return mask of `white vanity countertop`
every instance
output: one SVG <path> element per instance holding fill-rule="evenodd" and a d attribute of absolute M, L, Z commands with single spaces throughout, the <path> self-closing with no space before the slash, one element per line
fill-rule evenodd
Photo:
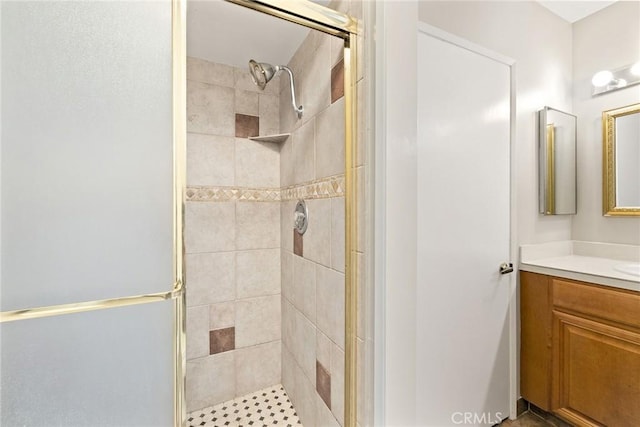
<path fill-rule="evenodd" d="M 640 262 L 640 246 L 576 241 L 563 241 L 540 244 L 526 245 L 520 246 L 520 270 L 566 278 L 609 286 L 636 291 L 640 292 L 640 276 L 619 271 L 616 267 Z"/>

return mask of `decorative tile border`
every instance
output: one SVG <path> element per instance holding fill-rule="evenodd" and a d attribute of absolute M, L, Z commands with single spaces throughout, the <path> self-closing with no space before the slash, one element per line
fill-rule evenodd
<path fill-rule="evenodd" d="M 272 188 L 249 188 L 227 187 L 188 187 L 186 191 L 186 197 L 187 201 L 213 202 L 238 201 L 271 202 L 280 201 L 280 190 Z"/>
<path fill-rule="evenodd" d="M 343 174 L 341 174 L 301 184 L 288 187 L 281 189 L 281 200 L 286 201 L 284 200 L 314 199 L 338 197 L 344 196 L 345 190 L 345 178 Z"/>
<path fill-rule="evenodd" d="M 236 201 L 269 202 L 283 201 L 303 199 L 315 199 L 339 197 L 344 196 L 345 190 L 345 178 L 343 174 L 333 176 L 279 189 L 275 188 L 212 187 L 207 186 L 197 187 L 188 187 L 186 191 L 186 200 L 192 202 L 213 202 Z"/>

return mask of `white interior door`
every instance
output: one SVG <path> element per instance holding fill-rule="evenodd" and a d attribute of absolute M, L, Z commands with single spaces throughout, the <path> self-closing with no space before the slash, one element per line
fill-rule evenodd
<path fill-rule="evenodd" d="M 417 424 L 424 426 L 471 425 L 493 425 L 509 415 L 509 275 L 499 274 L 499 265 L 510 258 L 510 66 L 475 49 L 422 32 L 418 33 L 418 180 L 417 273 L 417 418 Z"/>

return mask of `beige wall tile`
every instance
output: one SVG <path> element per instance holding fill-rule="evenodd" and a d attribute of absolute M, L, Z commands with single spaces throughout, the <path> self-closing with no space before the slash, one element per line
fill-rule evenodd
<path fill-rule="evenodd" d="M 316 135 L 316 178 L 320 178 L 344 173 L 345 167 L 345 141 L 344 106 L 344 96 L 330 106 L 330 107 L 318 114 L 317 118 Z"/>
<path fill-rule="evenodd" d="M 345 212 L 344 197 L 331 198 L 332 219 L 331 220 L 331 267 L 336 270 L 341 272 L 345 272 Z"/>
<path fill-rule="evenodd" d="M 290 399 L 299 414 L 301 402 L 302 392 L 303 391 L 298 388 L 301 383 L 303 376 L 306 380 L 306 377 L 302 370 L 298 364 L 295 360 L 293 355 L 294 354 L 290 353 L 291 358 L 290 370 L 289 374 L 293 380 L 293 384 L 290 386 L 291 392 L 289 395 Z"/>
<path fill-rule="evenodd" d="M 295 357 L 296 323 L 296 310 L 292 303 L 284 298 L 281 299 L 282 319 L 282 343 Z"/>
<path fill-rule="evenodd" d="M 282 338 L 283 346 L 289 350 L 293 355 L 295 350 L 294 346 L 296 337 L 296 311 L 292 303 L 284 298 L 281 298 L 281 306 Z"/>
<path fill-rule="evenodd" d="M 261 90 L 252 80 L 249 70 L 247 60 L 247 68 L 234 68 L 235 85 L 236 89 L 261 93 L 276 95 L 278 94 L 280 85 L 280 75 L 274 77 L 266 86 L 264 90 Z M 272 64 L 276 66 L 280 64 Z M 256 60 L 260 62 L 260 59 Z"/>
<path fill-rule="evenodd" d="M 287 394 L 292 402 L 294 402 L 296 394 L 295 385 L 295 375 L 296 363 L 293 356 L 284 344 L 281 348 L 282 354 L 282 370 L 281 374 L 282 378 L 282 384 Z"/>
<path fill-rule="evenodd" d="M 307 36 L 291 59 L 288 65 L 294 76 L 294 84 L 296 96 L 296 101 L 306 109 L 304 95 L 302 91 L 302 83 L 306 76 L 303 67 L 305 62 L 305 58 L 312 54 L 317 44 L 317 37 L 314 31 L 310 31 Z M 291 105 L 292 99 L 291 95 L 290 84 L 288 75 L 282 75 L 280 79 L 280 87 L 279 91 L 280 103 L 280 123 L 281 131 L 286 132 L 291 132 L 297 128 L 310 117 L 307 112 L 303 112 L 303 117 L 299 120 Z"/>
<path fill-rule="evenodd" d="M 279 94 L 260 94 L 259 99 L 260 134 L 261 136 L 266 135 L 280 134 Z"/>
<path fill-rule="evenodd" d="M 294 306 L 306 316 L 310 321 L 315 322 L 316 316 L 316 264 L 299 256 L 294 256 L 294 268 L 293 291 L 294 295 L 293 302 Z"/>
<path fill-rule="evenodd" d="M 326 37 L 330 37 L 330 65 L 333 66 L 337 63 L 343 58 L 344 48 L 344 41 L 342 38 L 331 36 Z"/>
<path fill-rule="evenodd" d="M 316 332 L 316 358 L 324 367 L 330 371 L 331 367 L 331 359 L 332 343 L 330 339 L 323 333 L 319 329 Z"/>
<path fill-rule="evenodd" d="M 315 119 L 311 119 L 294 132 L 292 136 L 293 143 L 294 175 L 295 183 L 298 184 L 315 179 Z"/>
<path fill-rule="evenodd" d="M 304 257 L 324 266 L 331 266 L 331 223 L 332 219 L 331 206 L 331 199 L 316 199 L 307 201 L 307 205 L 309 216 L 308 228 L 304 236 Z"/>
<path fill-rule="evenodd" d="M 291 133 L 302 124 L 302 119 L 298 119 L 297 114 L 293 109 L 291 105 L 291 93 L 287 80 L 285 88 L 279 94 L 279 104 L 282 108 L 279 108 L 279 115 L 280 133 Z M 298 103 L 303 105 L 304 109 L 304 102 L 298 89 L 299 83 L 297 79 L 295 83 L 296 87 L 296 94 Z M 298 74 L 294 71 L 294 75 L 298 80 Z M 303 119 L 307 119 L 305 114 L 303 111 Z M 282 78 L 283 81 L 289 77 Z"/>
<path fill-rule="evenodd" d="M 293 149 L 293 138 L 289 137 L 281 146 L 280 151 L 280 182 L 282 187 L 287 187 L 295 184 L 294 166 Z"/>
<path fill-rule="evenodd" d="M 187 202 L 185 209 L 185 244 L 187 253 L 217 252 L 234 250 L 236 237 L 235 202 Z"/>
<path fill-rule="evenodd" d="M 293 403 L 300 418 L 301 423 L 306 427 L 316 427 L 316 399 L 318 396 L 315 389 L 315 385 L 311 383 L 308 377 L 300 370 L 296 370 L 295 377 L 296 381 L 295 386 L 297 397 L 297 401 Z"/>
<path fill-rule="evenodd" d="M 195 360 L 187 361 L 186 378 L 186 389 L 187 411 L 192 411 L 214 405 L 225 401 L 234 398 L 236 394 L 235 379 L 235 351 L 218 354 Z"/>
<path fill-rule="evenodd" d="M 244 251 L 236 252 L 236 294 L 238 299 L 279 294 L 280 292 L 281 269 L 280 258 L 280 249 L 271 249 Z"/>
<path fill-rule="evenodd" d="M 233 186 L 235 179 L 235 139 L 230 137 L 224 137 L 209 135 L 189 133 L 187 136 L 187 186 Z"/>
<path fill-rule="evenodd" d="M 230 302 L 219 303 L 210 305 L 209 318 L 209 326 L 210 330 L 226 328 L 235 326 L 235 301 L 228 301 Z"/>
<path fill-rule="evenodd" d="M 276 248 L 280 247 L 280 202 L 238 202 L 236 210 L 236 248 L 239 250 Z"/>
<path fill-rule="evenodd" d="M 294 297 L 294 255 L 287 251 L 281 249 L 281 292 L 283 296 L 290 301 L 292 301 Z"/>
<path fill-rule="evenodd" d="M 235 89 L 235 113 L 246 115 L 255 116 L 259 116 L 259 99 L 260 95 L 258 93 L 244 90 Z"/>
<path fill-rule="evenodd" d="M 271 296 L 261 297 L 239 300 L 236 303 L 235 337 L 236 341 L 236 348 L 247 347 L 263 343 L 280 340 L 281 336 L 281 320 L 280 295 L 273 295 Z"/>
<path fill-rule="evenodd" d="M 303 76 L 301 83 L 301 90 L 305 111 L 304 113 L 307 119 L 317 114 L 330 105 L 330 70 L 331 66 L 330 49 L 330 39 L 322 35 L 318 35 L 319 40 L 317 49 L 303 59 L 306 61 L 303 65 Z"/>
<path fill-rule="evenodd" d="M 186 329 L 187 333 L 186 352 L 187 359 L 193 359 L 209 355 L 209 310 L 208 306 L 187 307 L 186 318 Z"/>
<path fill-rule="evenodd" d="M 213 84 L 230 87 L 234 87 L 234 67 L 222 64 L 210 62 L 199 58 L 191 57 L 187 57 L 187 79 L 190 80 L 204 83 Z"/>
<path fill-rule="evenodd" d="M 221 253 L 209 253 L 189 254 L 185 256 L 186 264 L 186 292 L 187 306 L 193 306 L 228 301 L 235 299 L 236 295 L 236 289 L 234 275 L 234 254 L 231 252 L 223 252 Z"/>
<path fill-rule="evenodd" d="M 285 201 L 281 202 L 281 221 L 280 225 L 281 233 L 281 248 L 289 252 L 293 252 L 293 234 L 294 214 L 295 208 L 297 201 L 293 200 L 291 201 Z"/>
<path fill-rule="evenodd" d="M 344 363 L 345 355 L 342 349 L 335 345 L 332 346 L 331 367 L 331 410 L 338 421 L 340 425 L 344 425 Z"/>
<path fill-rule="evenodd" d="M 317 327 L 331 339 L 335 343 L 344 349 L 344 340 L 345 334 L 344 327 L 345 307 L 344 282 L 345 278 L 344 274 L 318 265 L 317 270 L 316 292 L 317 320 Z"/>
<path fill-rule="evenodd" d="M 317 426 L 328 427 L 339 427 L 338 423 L 331 411 L 326 405 L 320 396 L 318 395 L 316 399 L 316 412 Z"/>
<path fill-rule="evenodd" d="M 280 187 L 280 156 L 279 152 L 280 148 L 278 144 L 259 142 L 243 138 L 237 138 L 235 155 L 236 185 L 242 187 Z"/>
<path fill-rule="evenodd" d="M 316 346 L 316 329 L 313 323 L 300 312 L 295 309 L 294 348 L 293 354 L 296 360 L 311 383 L 315 388 Z"/>
<path fill-rule="evenodd" d="M 234 104 L 235 92 L 233 88 L 196 82 L 187 80 L 187 131 L 189 132 L 210 134 L 224 136 L 235 136 L 235 121 Z"/>
<path fill-rule="evenodd" d="M 276 341 L 260 345 L 239 349 L 235 351 L 236 355 L 236 393 L 240 396 L 281 382 L 281 345 L 280 341 Z"/>

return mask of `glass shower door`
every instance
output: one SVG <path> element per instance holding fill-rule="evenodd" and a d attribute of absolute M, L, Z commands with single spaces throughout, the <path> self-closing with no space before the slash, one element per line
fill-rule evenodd
<path fill-rule="evenodd" d="M 174 424 L 176 338 L 181 330 L 176 320 L 180 291 L 175 292 L 180 251 L 176 241 L 174 189 L 172 2 L 98 2 L 45 2 L 1 1 L 0 6 L 1 32 L 1 194 L 0 347 L 0 425 L 53 426 L 169 426 Z"/>

